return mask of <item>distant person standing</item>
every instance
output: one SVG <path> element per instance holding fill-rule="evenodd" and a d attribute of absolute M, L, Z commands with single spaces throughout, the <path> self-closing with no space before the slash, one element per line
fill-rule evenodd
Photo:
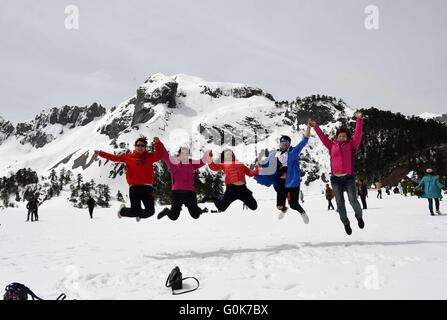
<path fill-rule="evenodd" d="M 301 189 L 299 195 L 300 193 L 300 199 L 303 204 L 304 202 L 304 195 Z"/>
<path fill-rule="evenodd" d="M 335 196 L 335 194 L 332 189 L 329 185 L 330 184 L 326 184 L 325 195 L 328 202 L 328 210 L 333 210 L 335 209 L 332 203 L 332 200 Z"/>
<path fill-rule="evenodd" d="M 445 187 L 434 174 L 432 168 L 426 169 L 426 174 L 419 183 L 418 187 L 422 189 L 422 198 L 428 199 L 429 204 L 429 208 L 431 216 L 434 216 L 433 207 L 433 198 L 435 201 L 435 206 L 437 214 L 441 215 L 440 208 L 441 189 Z"/>
<path fill-rule="evenodd" d="M 367 209 L 366 196 L 367 198 L 368 193 L 366 184 L 365 184 L 363 179 L 360 179 L 358 183 L 358 195 L 360 196 L 363 208 L 363 209 Z"/>
<path fill-rule="evenodd" d="M 27 210 L 28 208 L 27 220 L 25 221 L 29 221 L 31 215 L 31 222 L 35 221 L 34 220 L 34 213 L 36 208 L 34 207 L 36 206 L 35 199 L 33 196 L 28 202 L 26 206 Z"/>
<path fill-rule="evenodd" d="M 37 196 L 35 196 L 34 199 L 34 220 L 37 221 L 38 221 L 38 213 L 39 201 Z"/>
<path fill-rule="evenodd" d="M 377 192 L 377 198 L 383 199 L 382 198 L 382 188 L 383 186 L 381 180 L 378 180 L 375 184 L 375 185 Z"/>
<path fill-rule="evenodd" d="M 93 211 L 96 204 L 96 202 L 90 195 L 89 198 L 87 201 L 88 208 L 89 210 L 90 217 L 92 220 L 93 216 Z"/>

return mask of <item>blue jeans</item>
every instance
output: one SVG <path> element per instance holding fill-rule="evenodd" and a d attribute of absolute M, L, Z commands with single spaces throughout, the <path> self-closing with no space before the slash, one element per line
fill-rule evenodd
<path fill-rule="evenodd" d="M 358 219 L 362 219 L 362 209 L 357 199 L 357 191 L 354 177 L 353 175 L 339 176 L 332 176 L 330 177 L 332 188 L 334 192 L 340 218 L 343 224 L 347 225 L 349 222 L 345 205 L 344 192 L 346 191 L 348 194 L 348 199 L 355 213 L 355 217 Z"/>

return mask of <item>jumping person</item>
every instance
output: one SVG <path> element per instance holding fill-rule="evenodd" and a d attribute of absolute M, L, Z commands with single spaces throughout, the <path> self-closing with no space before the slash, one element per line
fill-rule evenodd
<path fill-rule="evenodd" d="M 160 142 L 159 144 L 162 160 L 165 162 L 169 169 L 171 178 L 171 208 L 165 208 L 158 214 L 157 218 L 160 219 L 167 215 L 172 220 L 177 220 L 180 214 L 181 209 L 184 204 L 187 208 L 192 218 L 198 219 L 202 213 L 202 209 L 198 207 L 194 183 L 194 172 L 206 164 L 208 152 L 204 154 L 201 160 L 190 160 L 190 150 L 184 147 L 179 149 L 176 157 L 170 157 L 164 145 Z"/>
<path fill-rule="evenodd" d="M 300 154 L 302 150 L 307 143 L 310 135 L 310 127 L 309 123 L 302 139 L 295 147 L 291 146 L 291 137 L 281 135 L 279 149 L 270 151 L 267 158 L 262 163 L 260 174 L 255 179 L 259 184 L 270 187 L 272 184 L 277 194 L 277 209 L 280 211 L 277 219 L 282 219 L 287 209 L 286 200 L 290 194 L 290 199 L 289 203 L 290 207 L 300 213 L 304 223 L 309 224 L 309 219 L 305 211 L 299 203 L 301 177 L 300 160 Z"/>
<path fill-rule="evenodd" d="M 101 151 L 95 150 L 95 153 L 101 157 L 114 162 L 122 162 L 126 164 L 126 179 L 129 185 L 129 195 L 131 204 L 131 208 L 126 208 L 123 203 L 118 212 L 118 217 L 135 217 L 138 222 L 142 218 L 147 218 L 151 216 L 155 213 L 153 184 L 154 176 L 154 171 L 153 164 L 161 159 L 159 141 L 158 137 L 154 137 L 153 141 L 155 150 L 153 153 L 147 151 L 147 138 L 143 136 L 135 140 L 135 150 L 125 155 L 114 155 Z M 146 210 L 141 209 L 141 202 L 143 202 Z"/>
<path fill-rule="evenodd" d="M 209 168 L 214 171 L 224 171 L 226 189 L 223 197 L 205 197 L 202 201 L 212 200 L 219 211 L 223 213 L 234 200 L 241 200 L 250 210 L 257 210 L 257 203 L 250 190 L 246 187 L 245 175 L 252 177 L 258 175 L 259 171 L 258 163 L 254 170 L 251 170 L 242 163 L 237 160 L 232 150 L 230 149 L 225 149 L 220 156 L 220 163 L 217 164 L 212 161 L 208 164 Z M 209 151 L 209 158 L 212 159 L 213 155 L 212 151 Z"/>
<path fill-rule="evenodd" d="M 348 235 L 352 234 L 352 231 L 345 207 L 344 191 L 348 192 L 348 198 L 351 205 L 355 212 L 355 217 L 357 218 L 359 228 L 364 229 L 364 223 L 362 213 L 362 209 L 357 199 L 355 177 L 355 170 L 354 166 L 355 162 L 354 154 L 358 150 L 362 136 L 362 112 L 355 113 L 356 121 L 356 126 L 354 136 L 352 140 L 350 131 L 346 128 L 339 128 L 336 133 L 336 140 L 331 140 L 326 136 L 318 125 L 313 119 L 309 121 L 322 142 L 329 151 L 331 164 L 331 182 L 335 195 L 339 215 L 342 222 Z"/>
<path fill-rule="evenodd" d="M 437 214 L 441 215 L 440 208 L 440 199 L 442 196 L 441 191 L 444 186 L 439 180 L 437 176 L 435 176 L 432 169 L 426 169 L 426 174 L 419 183 L 418 187 L 422 188 L 422 192 L 423 192 L 421 197 L 428 199 L 429 204 L 429 208 L 431 216 L 434 216 L 433 207 L 433 198 L 435 201 L 435 206 Z"/>

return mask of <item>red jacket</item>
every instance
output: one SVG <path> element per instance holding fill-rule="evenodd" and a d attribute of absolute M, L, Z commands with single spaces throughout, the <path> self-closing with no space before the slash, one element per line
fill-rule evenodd
<path fill-rule="evenodd" d="M 236 162 L 217 164 L 213 162 L 209 163 L 209 168 L 214 171 L 218 171 L 223 170 L 225 174 L 225 184 L 227 185 L 236 182 L 240 181 L 242 182 L 246 182 L 245 175 L 251 176 L 255 176 L 259 174 L 258 169 L 252 170 L 248 168 L 242 163 L 236 161 Z"/>
<path fill-rule="evenodd" d="M 126 179 L 129 185 L 141 185 L 148 184 L 152 185 L 154 178 L 154 173 L 153 164 L 161 159 L 160 149 L 159 144 L 155 144 L 155 152 L 153 153 L 146 152 L 141 155 L 135 152 L 133 152 L 123 155 L 115 155 L 100 151 L 99 156 L 111 161 L 116 162 L 122 162 L 126 164 Z"/>

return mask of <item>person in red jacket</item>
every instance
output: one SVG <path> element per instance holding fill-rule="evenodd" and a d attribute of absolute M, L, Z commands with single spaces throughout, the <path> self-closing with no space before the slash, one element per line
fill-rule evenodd
<path fill-rule="evenodd" d="M 228 149 L 222 152 L 220 157 L 221 163 L 217 164 L 212 161 L 208 164 L 209 168 L 214 171 L 219 171 L 223 170 L 225 174 L 225 180 L 226 190 L 223 197 L 204 198 L 202 202 L 209 199 L 213 201 L 217 209 L 222 212 L 226 210 L 230 204 L 236 200 L 241 200 L 246 206 L 252 210 L 257 210 L 257 203 L 253 196 L 251 191 L 247 188 L 245 178 L 246 175 L 251 177 L 259 174 L 259 167 L 258 163 L 255 170 L 251 170 L 242 163 L 236 160 L 236 158 L 232 150 Z M 212 159 L 212 150 L 209 153 L 209 158 Z"/>
<path fill-rule="evenodd" d="M 153 141 L 155 152 L 151 153 L 146 150 L 147 146 L 147 138 L 143 136 L 135 140 L 135 151 L 122 155 L 114 155 L 101 151 L 95 150 L 95 154 L 101 157 L 114 162 L 122 162 L 126 164 L 126 179 L 130 187 L 129 192 L 131 207 L 127 209 L 123 204 L 118 213 L 118 217 L 135 217 L 138 221 L 142 218 L 147 218 L 155 214 L 153 184 L 154 174 L 153 164 L 161 159 L 160 144 L 158 137 L 154 137 Z M 145 210 L 142 209 L 141 202 L 144 204 Z"/>

